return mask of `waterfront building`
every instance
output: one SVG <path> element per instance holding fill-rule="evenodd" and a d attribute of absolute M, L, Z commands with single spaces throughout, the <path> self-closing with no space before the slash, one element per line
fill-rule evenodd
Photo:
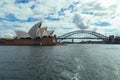
<path fill-rule="evenodd" d="M 109 43 L 115 43 L 115 40 L 114 35 L 110 35 L 109 38 Z"/>
<path fill-rule="evenodd" d="M 54 31 L 48 30 L 47 31 L 47 27 L 41 27 L 42 22 L 40 22 L 36 24 L 32 27 L 31 28 L 28 32 L 27 32 L 20 30 L 15 30 L 16 36 L 15 38 L 4 38 L 0 40 L 0 45 L 40 45 L 40 46 L 44 45 L 48 46 L 46 45 L 56 45 L 57 41 L 55 36 L 52 36 L 52 35 Z"/>
<path fill-rule="evenodd" d="M 52 30 L 47 30 L 47 27 L 41 27 L 42 23 L 43 22 L 40 22 L 34 25 L 33 26 L 28 32 L 28 33 L 24 31 L 19 30 L 15 30 L 16 36 L 17 39 L 26 38 L 30 38 L 34 39 L 39 37 L 40 38 L 44 37 L 45 35 L 47 37 L 52 35 L 54 31 Z"/>
<path fill-rule="evenodd" d="M 115 38 L 115 42 L 116 44 L 120 44 L 120 36 L 116 36 Z"/>

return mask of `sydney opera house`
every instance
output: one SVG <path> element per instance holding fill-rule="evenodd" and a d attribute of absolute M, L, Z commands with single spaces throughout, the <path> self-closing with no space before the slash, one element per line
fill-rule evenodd
<path fill-rule="evenodd" d="M 26 39 L 24 38 L 29 38 L 33 39 L 38 38 L 48 37 L 52 35 L 54 31 L 50 30 L 47 30 L 47 27 L 41 27 L 42 22 L 38 22 L 40 23 L 35 24 L 29 31 L 28 33 L 24 31 L 19 30 L 15 30 L 17 40 L 18 39 L 24 39 L 22 38 Z"/>
<path fill-rule="evenodd" d="M 0 45 L 55 45 L 57 41 L 55 36 L 53 36 L 53 32 L 55 31 L 51 30 L 47 30 L 47 27 L 41 27 L 42 23 L 43 22 L 39 22 L 36 24 L 27 32 L 19 30 L 15 30 L 16 35 L 15 38 L 11 39 L 5 38 L 0 40 Z"/>

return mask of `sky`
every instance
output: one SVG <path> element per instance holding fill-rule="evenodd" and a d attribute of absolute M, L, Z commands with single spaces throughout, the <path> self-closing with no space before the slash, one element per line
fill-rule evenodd
<path fill-rule="evenodd" d="M 40 21 L 42 21 L 42 27 L 46 27 L 47 26 L 49 30 L 55 30 L 54 34 L 58 35 L 58 36 L 68 32 L 84 29 L 85 30 L 94 31 L 108 36 L 114 34 L 112 35 L 120 36 L 120 0 L 1 0 L 0 5 L 0 36 L 10 35 L 13 36 L 15 35 L 14 30 L 22 30 L 28 32 L 29 30 L 32 26 Z"/>

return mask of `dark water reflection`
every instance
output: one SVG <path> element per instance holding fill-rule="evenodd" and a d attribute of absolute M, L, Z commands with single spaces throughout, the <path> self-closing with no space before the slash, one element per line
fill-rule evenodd
<path fill-rule="evenodd" d="M 15 46 L 0 46 L 0 80 L 120 80 L 120 45 L 105 45 L 85 44 L 73 44 L 75 45 L 70 44 L 72 45 L 60 46 Z"/>

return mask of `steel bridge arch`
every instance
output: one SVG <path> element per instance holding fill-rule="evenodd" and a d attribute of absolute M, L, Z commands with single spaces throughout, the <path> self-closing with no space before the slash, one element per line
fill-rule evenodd
<path fill-rule="evenodd" d="M 75 34 L 84 33 L 93 35 L 99 38 L 100 39 L 102 39 L 104 41 L 108 41 L 108 37 L 96 32 L 85 30 L 79 30 L 75 31 L 69 32 L 60 36 L 58 36 L 58 39 L 62 38 L 61 39 L 60 41 L 63 40 L 68 37 Z"/>

